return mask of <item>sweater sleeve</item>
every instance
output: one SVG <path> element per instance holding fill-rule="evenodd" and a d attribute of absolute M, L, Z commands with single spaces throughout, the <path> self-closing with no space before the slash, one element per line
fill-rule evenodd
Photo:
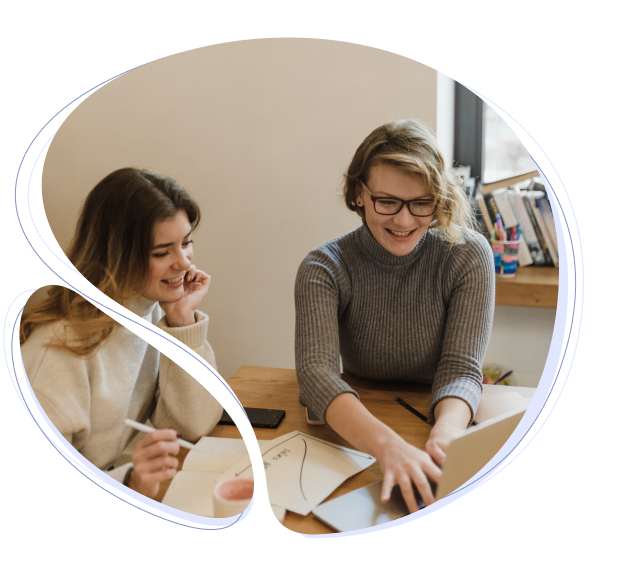
<path fill-rule="evenodd" d="M 91 429 L 89 413 L 91 403 L 87 362 L 84 358 L 71 358 L 66 351 L 55 347 L 41 347 L 45 341 L 42 331 L 36 331 L 22 347 L 22 357 L 31 387 L 41 407 L 51 422 L 63 437 L 79 451 L 89 437 Z"/>
<path fill-rule="evenodd" d="M 451 297 L 448 309 L 441 356 L 433 383 L 429 414 L 430 419 L 434 420 L 434 407 L 444 398 L 453 397 L 461 399 L 467 403 L 470 408 L 473 420 L 478 406 L 482 390 L 482 364 L 490 336 L 494 311 L 495 275 L 492 252 L 484 237 L 478 235 L 459 246 L 455 246 L 456 251 L 450 265 L 450 277 L 452 281 Z"/>
<path fill-rule="evenodd" d="M 346 283 L 339 279 L 341 270 L 338 263 L 327 254 L 319 250 L 315 250 L 306 257 L 299 268 L 295 284 L 295 304 L 296 316 L 295 339 L 295 364 L 297 377 L 300 387 L 300 403 L 308 407 L 324 421 L 327 407 L 339 395 L 346 392 L 359 396 L 340 376 L 340 354 L 338 316 L 340 297 L 340 288 L 345 289 Z"/>
<path fill-rule="evenodd" d="M 195 441 L 210 432 L 220 420 L 223 410 L 219 402 L 198 382 L 181 367 L 161 353 L 160 357 L 158 387 L 156 393 L 156 406 L 151 417 L 152 424 L 159 428 L 174 428 L 190 441 Z M 169 327 L 165 316 L 159 321 L 158 327 L 189 347 L 208 362 L 212 367 L 216 368 L 214 353 L 207 340 L 208 316 L 196 310 L 195 315 L 196 323 L 185 327 Z"/>

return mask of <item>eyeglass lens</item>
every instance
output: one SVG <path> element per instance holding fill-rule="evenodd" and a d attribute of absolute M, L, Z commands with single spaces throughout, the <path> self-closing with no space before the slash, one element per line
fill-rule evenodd
<path fill-rule="evenodd" d="M 380 214 L 395 214 L 400 210 L 403 205 L 404 204 L 400 201 L 392 199 L 378 198 L 374 201 L 375 211 Z M 412 215 L 421 216 L 429 216 L 433 214 L 434 208 L 434 204 L 430 201 L 415 201 L 409 203 L 409 209 Z"/>

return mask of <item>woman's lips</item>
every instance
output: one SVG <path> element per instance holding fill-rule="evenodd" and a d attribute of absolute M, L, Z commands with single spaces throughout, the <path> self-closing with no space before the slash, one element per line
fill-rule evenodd
<path fill-rule="evenodd" d="M 401 242 L 406 242 L 410 240 L 413 234 L 417 230 L 414 230 L 403 232 L 392 230 L 385 228 L 387 233 L 394 241 Z"/>
<path fill-rule="evenodd" d="M 176 278 L 172 278 L 168 280 L 161 280 L 161 283 L 170 288 L 174 289 L 178 287 L 183 284 L 184 273 Z M 171 280 L 176 280 L 172 282 Z"/>

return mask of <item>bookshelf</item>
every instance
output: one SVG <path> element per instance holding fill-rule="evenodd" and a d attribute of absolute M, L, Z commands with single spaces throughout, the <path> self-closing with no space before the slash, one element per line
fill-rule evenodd
<path fill-rule="evenodd" d="M 495 285 L 495 305 L 510 305 L 526 307 L 540 307 L 555 308 L 558 301 L 558 268 L 527 266 L 519 266 L 515 278 L 497 278 Z M 517 184 L 529 178 L 540 176 L 537 170 L 498 181 L 482 185 L 482 194 L 486 195 L 500 188 L 504 188 L 510 185 Z"/>
<path fill-rule="evenodd" d="M 515 278 L 496 278 L 496 305 L 502 305 L 547 308 L 556 308 L 558 299 L 559 269 L 551 267 L 541 267 L 526 266 L 517 268 L 517 272 Z"/>
<path fill-rule="evenodd" d="M 486 196 L 487 195 L 498 189 L 508 187 L 508 186 L 520 183 L 528 179 L 540 176 L 540 173 L 537 171 L 532 171 L 527 173 L 518 175 L 505 179 L 491 183 L 482 185 L 482 194 Z"/>

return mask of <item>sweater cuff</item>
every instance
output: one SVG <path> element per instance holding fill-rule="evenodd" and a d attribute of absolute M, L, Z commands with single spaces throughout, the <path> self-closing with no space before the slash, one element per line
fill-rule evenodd
<path fill-rule="evenodd" d="M 126 477 L 130 471 L 133 467 L 133 463 L 128 463 L 108 471 L 107 470 L 106 474 L 120 483 L 125 484 Z"/>
<path fill-rule="evenodd" d="M 209 317 L 205 314 L 197 310 L 195 314 L 196 323 L 187 326 L 179 327 L 169 327 L 165 315 L 159 320 L 158 327 L 190 348 L 201 347 L 206 340 L 207 336 Z"/>
<path fill-rule="evenodd" d="M 460 379 L 434 390 L 429 407 L 429 419 L 433 424 L 435 421 L 434 414 L 434 410 L 437 404 L 442 400 L 446 398 L 457 398 L 462 400 L 469 406 L 471 413 L 470 425 L 473 421 L 481 399 L 482 387 L 470 380 Z"/>

